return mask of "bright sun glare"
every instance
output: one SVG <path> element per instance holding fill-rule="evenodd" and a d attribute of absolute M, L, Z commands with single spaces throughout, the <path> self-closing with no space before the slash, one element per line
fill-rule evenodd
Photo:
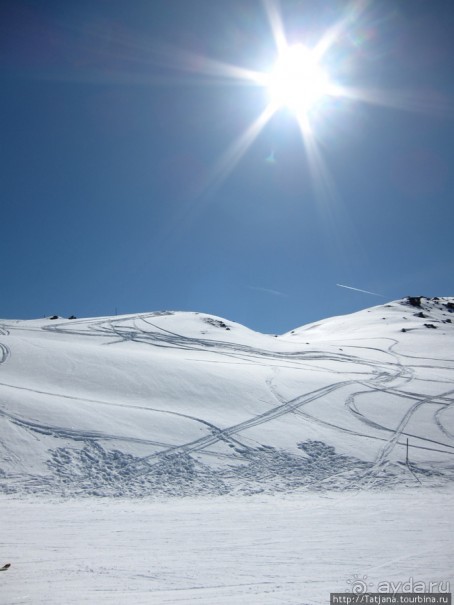
<path fill-rule="evenodd" d="M 301 117 L 306 117 L 310 111 L 322 98 L 330 93 L 330 84 L 328 76 L 319 63 L 315 53 L 302 45 L 298 44 L 288 47 L 281 53 L 268 77 L 267 86 L 271 104 L 276 109 L 285 106 Z"/>
<path fill-rule="evenodd" d="M 333 195 L 333 184 L 318 143 L 317 130 L 326 117 L 331 118 L 340 104 L 322 102 L 331 97 L 399 108 L 410 108 L 420 105 L 413 98 L 409 99 L 402 93 L 386 93 L 385 91 L 346 87 L 339 79 L 339 63 L 336 48 L 337 41 L 348 37 L 349 29 L 358 22 L 368 5 L 367 1 L 353 0 L 343 17 L 323 32 L 317 43 L 310 48 L 301 43 L 289 45 L 277 0 L 263 0 L 277 53 L 276 61 L 270 69 L 265 71 L 255 71 L 236 65 L 228 64 L 203 56 L 185 54 L 182 59 L 191 71 L 195 70 L 209 77 L 224 77 L 234 81 L 260 86 L 266 91 L 268 99 L 263 109 L 252 122 L 229 146 L 214 165 L 205 188 L 214 187 L 225 179 L 251 146 L 268 123 L 281 108 L 288 108 L 294 115 L 298 124 L 313 179 L 320 196 L 324 195 L 328 198 Z M 274 151 L 270 154 L 274 164 Z M 329 70 L 324 66 L 329 61 Z"/>

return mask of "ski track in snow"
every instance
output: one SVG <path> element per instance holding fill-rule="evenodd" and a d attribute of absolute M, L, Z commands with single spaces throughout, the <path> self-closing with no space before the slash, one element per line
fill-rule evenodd
<path fill-rule="evenodd" d="M 97 430 L 86 430 L 49 424 L 23 417 L 20 413 L 9 411 L 4 395 L 0 402 L 0 418 L 29 433 L 60 439 L 62 447 L 54 448 L 48 463 L 51 474 L 44 477 L 0 472 L 0 484 L 7 493 L 44 491 L 51 493 L 111 495 L 230 493 L 274 492 L 307 489 L 348 489 L 380 487 L 425 481 L 436 484 L 454 478 L 454 465 L 447 462 L 440 466 L 429 461 L 420 464 L 404 465 L 401 454 L 407 437 L 412 437 L 412 451 L 442 453 L 447 461 L 454 453 L 454 435 L 443 420 L 445 412 L 453 405 L 454 387 L 429 395 L 403 388 L 419 381 L 427 385 L 432 379 L 418 378 L 417 372 L 426 369 L 447 373 L 454 370 L 454 360 L 401 352 L 401 340 L 387 337 L 343 339 L 337 351 L 332 345 L 321 349 L 307 343 L 306 350 L 275 350 L 214 338 L 183 335 L 158 325 L 156 318 L 172 317 L 172 312 L 140 314 L 134 317 L 76 320 L 41 326 L 1 325 L 0 335 L 7 336 L 17 331 L 44 332 L 64 338 L 95 339 L 107 346 L 120 347 L 124 344 L 193 353 L 210 353 L 210 359 L 191 359 L 203 363 L 224 363 L 263 368 L 269 371 L 271 377 L 265 381 L 270 397 L 278 404 L 230 426 L 222 426 L 199 416 L 156 407 L 89 398 L 2 382 L 3 394 L 11 389 L 55 399 L 73 401 L 121 410 L 180 418 L 201 426 L 205 434 L 189 441 L 175 443 Z M 261 442 L 250 436 L 267 425 L 287 419 L 292 424 L 297 418 L 313 431 L 320 429 L 377 443 L 375 458 L 369 461 L 336 452 L 332 446 L 318 439 L 303 439 L 289 451 Z M 281 370 L 319 373 L 327 376 L 327 384 L 289 398 L 283 394 L 287 384 L 278 376 Z M 385 422 L 367 414 L 368 405 L 358 404 L 372 394 L 376 395 L 374 402 L 387 395 L 411 404 L 402 407 L 403 412 L 398 422 Z M 322 403 L 336 395 L 354 424 L 340 424 L 314 413 L 314 402 Z M 421 407 L 437 406 L 432 416 L 433 431 L 431 436 L 415 433 L 408 427 Z M 117 444 L 151 446 L 152 453 L 139 456 L 107 447 L 113 440 Z M 0 342 L 0 365 L 10 358 L 10 348 Z M 207 328 L 231 328 L 219 320 L 205 318 Z M 208 463 L 205 458 L 228 462 L 219 468 Z M 454 384 L 454 378 L 433 381 L 441 385 Z M 230 448 L 230 452 L 219 450 L 220 445 Z"/>
<path fill-rule="evenodd" d="M 450 439 L 454 440 L 454 433 L 449 431 L 443 423 L 440 417 L 444 412 L 448 411 L 449 408 L 454 405 L 454 402 L 452 402 L 447 405 L 437 410 L 434 415 L 434 419 L 441 431 Z"/>
<path fill-rule="evenodd" d="M 4 344 L 0 343 L 0 364 L 2 364 L 5 362 L 6 362 L 10 355 L 10 349 Z"/>

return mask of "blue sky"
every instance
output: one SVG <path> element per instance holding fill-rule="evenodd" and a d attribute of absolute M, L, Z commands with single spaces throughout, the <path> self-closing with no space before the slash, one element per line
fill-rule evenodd
<path fill-rule="evenodd" d="M 454 85 L 454 8 L 448 0 L 375 2 L 220 0 L 94 0 L 77 2 L 4 0 L 0 7 L 1 233 L 2 238 L 0 318 L 31 318 L 54 314 L 80 317 L 167 309 L 209 312 L 264 332 L 279 333 L 324 317 L 346 313 L 408 295 L 453 295 Z M 225 64 L 267 74 L 276 60 L 276 14 L 287 43 L 314 48 L 327 31 L 337 31 L 322 61 L 332 80 L 353 94 L 322 98 L 311 110 L 311 136 L 302 132 L 296 115 L 286 107 L 278 108 L 239 155 L 228 154 L 270 103 L 266 87 L 230 73 Z M 380 294 L 382 298 L 336 284 Z"/>

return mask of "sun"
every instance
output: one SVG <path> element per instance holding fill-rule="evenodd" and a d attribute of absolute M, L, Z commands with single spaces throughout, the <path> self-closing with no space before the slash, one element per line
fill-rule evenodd
<path fill-rule="evenodd" d="M 330 94 L 331 84 L 328 75 L 322 67 L 316 54 L 302 44 L 298 44 L 285 48 L 280 54 L 275 64 L 269 73 L 267 79 L 267 86 L 270 102 L 275 110 L 285 106 L 300 117 L 306 117 L 322 98 Z"/>

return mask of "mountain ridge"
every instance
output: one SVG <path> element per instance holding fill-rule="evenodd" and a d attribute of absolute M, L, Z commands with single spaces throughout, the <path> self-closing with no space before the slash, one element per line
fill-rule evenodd
<path fill-rule="evenodd" d="M 164 311 L 109 317 L 80 319 L 0 320 L 0 490 L 6 493 L 59 494 L 63 495 L 168 496 L 368 488 L 387 488 L 396 485 L 442 485 L 454 478 L 454 325 L 452 321 L 454 297 L 410 297 L 347 315 L 325 319 L 280 335 L 259 334 L 237 323 L 205 313 Z"/>

